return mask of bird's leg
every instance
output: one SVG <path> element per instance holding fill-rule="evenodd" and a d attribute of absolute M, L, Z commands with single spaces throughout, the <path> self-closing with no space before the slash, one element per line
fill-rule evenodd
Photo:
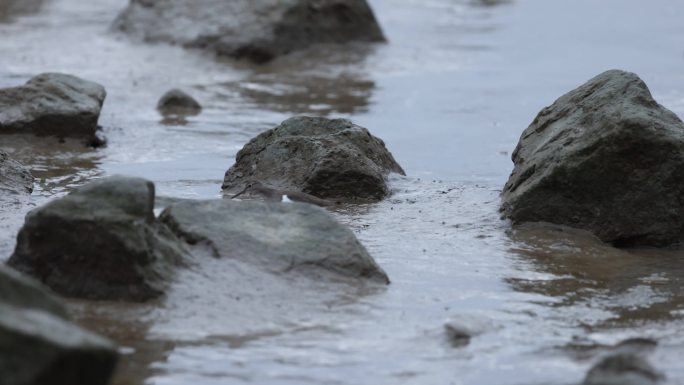
<path fill-rule="evenodd" d="M 245 193 L 251 186 L 249 183 L 243 190 L 236 194 L 231 197 L 230 199 L 233 199 Z"/>

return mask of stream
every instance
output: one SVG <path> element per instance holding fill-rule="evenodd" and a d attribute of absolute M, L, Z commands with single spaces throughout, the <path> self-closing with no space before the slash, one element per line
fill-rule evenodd
<path fill-rule="evenodd" d="M 168 45 L 138 43 L 108 28 L 128 0 L 31 0 L 0 9 L 0 88 L 15 86 L 42 72 L 66 72 L 105 85 L 108 95 L 99 121 L 109 145 L 96 151 L 68 141 L 12 135 L 0 136 L 0 146 L 32 171 L 37 183 L 31 197 L 0 202 L 0 262 L 10 257 L 26 212 L 94 178 L 116 174 L 144 177 L 156 183 L 159 207 L 178 198 L 208 199 L 221 197 L 220 185 L 238 150 L 253 136 L 296 114 L 348 118 L 382 138 L 408 176 L 391 175 L 392 196 L 382 202 L 346 207 L 332 214 L 349 226 L 393 281 L 387 288 L 369 290 L 349 286 L 333 292 L 322 283 L 295 282 L 275 298 L 244 292 L 228 279 L 220 260 L 209 258 L 180 274 L 165 298 L 145 304 L 69 301 L 77 322 L 118 342 L 122 355 L 113 385 L 324 384 L 396 384 L 567 385 L 580 383 L 588 369 L 617 344 L 628 338 L 647 338 L 659 342 L 649 359 L 667 378 L 668 384 L 684 384 L 684 251 L 664 249 L 617 250 L 583 234 L 544 225 L 514 230 L 499 216 L 499 194 L 512 169 L 511 154 L 521 134 L 542 108 L 604 70 L 618 68 L 638 73 L 659 103 L 684 117 L 684 2 L 625 0 L 522 0 L 500 1 L 441 0 L 369 0 L 388 39 L 387 45 L 329 46 L 295 53 L 263 66 L 254 66 Z M 202 113 L 180 124 L 168 124 L 155 109 L 158 98 L 169 88 L 187 89 L 203 106 Z M 467 346 L 452 346 L 444 330 L 447 323 L 466 325 L 478 331 Z"/>

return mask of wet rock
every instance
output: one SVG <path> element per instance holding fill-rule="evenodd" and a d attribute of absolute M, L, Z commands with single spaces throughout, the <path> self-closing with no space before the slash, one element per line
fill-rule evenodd
<path fill-rule="evenodd" d="M 4 385 L 68 385 L 79 384 L 102 385 L 108 384 L 117 360 L 116 348 L 108 341 L 84 330 L 65 320 L 43 311 L 17 308 L 0 303 L 0 382 Z"/>
<path fill-rule="evenodd" d="M 385 284 L 389 283 L 388 277 L 358 241 L 351 230 L 335 221 L 329 213 L 318 207 L 304 203 L 243 202 L 224 199 L 207 201 L 185 201 L 170 206 L 160 215 L 160 220 L 166 224 L 179 236 L 185 239 L 191 244 L 202 244 L 209 247 L 216 257 L 234 259 L 248 264 L 255 265 L 275 274 L 282 274 L 292 271 L 305 271 L 307 275 L 319 276 L 324 272 L 331 272 L 338 276 L 374 281 Z"/>
<path fill-rule="evenodd" d="M 208 0 L 200 3 L 190 0 L 131 0 L 129 5 L 114 22 L 115 28 L 148 41 L 159 41 L 206 49 L 219 54 L 260 63 L 268 62 L 274 58 L 318 43 L 381 42 L 385 39 L 371 9 L 365 0 L 290 0 L 282 1 L 260 0 Z"/>
<path fill-rule="evenodd" d="M 68 321 L 65 307 L 45 289 L 36 282 L 4 266 L 0 266 L 0 382 L 4 385 L 32 385 L 50 384 L 60 385 L 83 384 L 107 384 L 117 361 L 116 347 L 108 341 L 82 329 Z"/>
<path fill-rule="evenodd" d="M 0 0 L 0 22 L 12 21 L 17 16 L 29 14 L 37 12 L 44 4 L 44 0 Z"/>
<path fill-rule="evenodd" d="M 45 73 L 30 79 L 25 85 L 11 88 L 0 89 L 0 134 L 28 133 L 43 136 L 47 135 L 62 138 L 77 138 L 82 139 L 89 144 L 100 140 L 96 134 L 98 127 L 97 123 L 102 105 L 106 95 L 105 89 L 101 85 L 69 75 L 56 73 Z"/>
<path fill-rule="evenodd" d="M 460 347 L 467 346 L 470 342 L 471 338 L 473 337 L 472 332 L 469 328 L 462 325 L 450 323 L 445 325 L 445 330 L 447 337 L 449 341 L 453 347 Z"/>
<path fill-rule="evenodd" d="M 158 223 L 153 213 L 154 201 L 154 184 L 143 179 L 115 176 L 90 183 L 29 213 L 23 226 L 19 233 L 15 250 L 8 263 L 13 267 L 38 279 L 60 294 L 73 297 L 96 299 L 141 301 L 156 297 L 163 293 L 175 267 L 183 261 L 184 253 L 182 242 L 175 238 L 166 227 Z"/>
<path fill-rule="evenodd" d="M 14 270 L 0 264 L 0 303 L 26 309 L 42 310 L 61 318 L 67 318 L 67 311 L 60 301 L 38 283 Z"/>
<path fill-rule="evenodd" d="M 660 383 L 666 378 L 654 368 L 644 359 L 638 355 L 626 353 L 617 353 L 609 356 L 603 359 L 597 364 L 591 368 L 584 380 L 583 385 L 652 385 Z"/>
<path fill-rule="evenodd" d="M 502 5 L 506 4 L 510 4 L 513 0 L 471 0 L 470 3 L 471 4 L 475 6 L 479 6 L 490 7 Z"/>
<path fill-rule="evenodd" d="M 445 332 L 448 340 L 451 345 L 458 348 L 466 346 L 470 343 L 472 338 L 495 329 L 495 327 L 491 320 L 478 317 L 464 316 L 459 316 L 448 321 L 444 326 Z"/>
<path fill-rule="evenodd" d="M 566 225 L 591 231 L 605 242 L 612 242 L 617 246 L 639 244 L 664 245 L 684 238 L 684 202 L 680 198 L 684 192 L 684 185 L 680 183 L 684 176 L 684 124 L 675 114 L 658 104 L 652 97 L 646 85 L 635 74 L 611 69 L 558 99 L 554 104 L 543 109 L 523 134 L 513 154 L 515 166 L 502 194 L 502 212 L 516 223 L 542 221 Z"/>
<path fill-rule="evenodd" d="M 156 108 L 164 115 L 182 115 L 191 116 L 198 115 L 201 111 L 202 108 L 198 102 L 191 96 L 182 90 L 177 89 L 173 89 L 166 92 L 160 99 Z"/>
<path fill-rule="evenodd" d="M 624 340 L 618 343 L 614 348 L 617 352 L 641 355 L 645 355 L 653 352 L 657 346 L 658 342 L 654 340 L 649 338 L 639 337 L 635 337 Z"/>
<path fill-rule="evenodd" d="M 236 162 L 226 173 L 222 188 L 227 192 L 236 193 L 252 182 L 259 181 L 268 186 L 279 190 L 300 191 L 323 199 L 353 201 L 357 200 L 376 201 L 388 196 L 387 175 L 391 172 L 404 174 L 403 170 L 386 148 L 383 141 L 371 135 L 367 129 L 353 124 L 349 120 L 305 117 L 295 117 L 285 121 L 280 125 L 255 137 L 240 150 L 236 156 Z"/>
<path fill-rule="evenodd" d="M 29 170 L 15 160 L 11 159 L 7 153 L 1 150 L 0 151 L 0 194 L 6 193 L 15 194 L 23 194 L 32 192 L 34 179 Z"/>

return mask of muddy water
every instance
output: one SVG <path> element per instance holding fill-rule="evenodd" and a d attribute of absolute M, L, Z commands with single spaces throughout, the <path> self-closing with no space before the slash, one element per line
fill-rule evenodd
<path fill-rule="evenodd" d="M 100 121 L 110 144 L 101 150 L 87 150 L 76 144 L 16 136 L 0 138 L 0 145 L 30 167 L 39 181 L 31 198 L 0 200 L 0 260 L 10 255 L 24 212 L 94 177 L 120 173 L 151 178 L 164 198 L 219 198 L 222 175 L 247 139 L 296 113 L 350 118 L 384 139 L 409 176 L 392 178 L 393 197 L 379 204 L 348 208 L 334 214 L 353 229 L 394 281 L 384 290 L 294 282 L 272 297 L 243 291 L 228 279 L 227 265 L 209 258 L 181 274 L 166 299 L 146 305 L 71 303 L 81 323 L 120 342 L 124 356 L 114 384 L 218 384 L 576 384 L 591 364 L 625 338 L 644 337 L 659 341 L 651 359 L 673 384 L 684 383 L 684 309 L 682 252 L 670 250 L 614 250 L 583 233 L 548 226 L 511 229 L 497 214 L 498 194 L 511 169 L 510 154 L 524 128 L 544 105 L 605 69 L 620 68 L 637 72 L 650 86 L 657 100 L 684 117 L 684 84 L 683 3 L 673 1 L 603 0 L 521 0 L 509 2 L 452 0 L 371 0 L 391 43 L 375 47 L 333 47 L 297 54 L 258 69 L 170 46 L 138 44 L 108 31 L 108 25 L 127 0 L 0 1 L 0 87 L 15 85 L 42 71 L 63 71 L 101 82 L 109 92 Z M 158 96 L 171 87 L 185 87 L 206 107 L 202 114 L 171 126 L 153 110 Z M 443 329 L 447 321 L 476 328 L 480 334 L 464 347 L 452 347 Z"/>

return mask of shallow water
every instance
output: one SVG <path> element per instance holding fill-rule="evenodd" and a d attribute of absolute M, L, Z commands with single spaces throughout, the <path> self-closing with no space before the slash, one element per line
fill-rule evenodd
<path fill-rule="evenodd" d="M 108 30 L 108 25 L 127 0 L 55 0 L 26 2 L 27 7 L 0 6 L 0 87 L 19 85 L 38 72 L 64 71 L 105 84 L 108 94 L 100 121 L 110 145 L 92 151 L 75 144 L 17 136 L 0 137 L 0 145 L 32 169 L 39 183 L 29 199 L 0 200 L 0 260 L 9 256 L 26 211 L 94 177 L 120 173 L 153 179 L 159 195 L 174 198 L 218 198 L 223 174 L 247 139 L 297 113 L 349 118 L 382 138 L 409 176 L 392 178 L 394 193 L 388 201 L 335 212 L 340 221 L 349 224 L 393 281 L 382 290 L 344 286 L 328 288 L 311 282 L 291 282 L 277 295 L 244 293 L 229 280 L 229 264 L 207 258 L 181 274 L 166 299 L 146 305 L 72 302 L 80 322 L 120 342 L 124 356 L 114 383 L 118 385 L 216 384 L 235 383 L 278 384 L 567 384 L 580 382 L 587 368 L 619 341 L 634 337 L 654 338 L 659 343 L 651 359 L 673 384 L 684 383 L 684 319 L 681 252 L 669 250 L 614 250 L 586 235 L 545 226 L 512 230 L 498 216 L 498 194 L 511 169 L 510 154 L 520 134 L 543 106 L 607 68 L 621 68 L 639 73 L 660 103 L 684 117 L 683 3 L 668 1 L 651 3 L 635 0 L 522 0 L 506 2 L 454 0 L 370 0 L 389 40 L 389 45 L 333 47 L 297 54 L 257 68 L 170 46 L 135 43 Z M 204 105 L 204 112 L 181 125 L 167 125 L 154 109 L 158 97 L 172 86 L 188 89 Z M 443 329 L 446 321 L 478 326 L 480 333 L 466 347 L 452 347 Z"/>

